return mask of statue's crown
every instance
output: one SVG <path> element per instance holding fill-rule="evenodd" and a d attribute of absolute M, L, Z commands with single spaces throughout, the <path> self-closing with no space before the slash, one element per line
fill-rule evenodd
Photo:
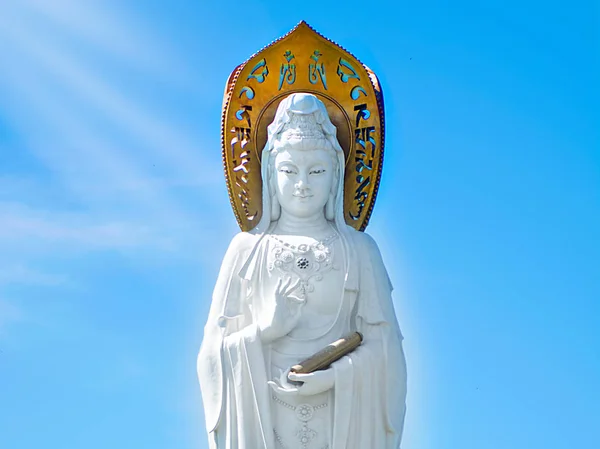
<path fill-rule="evenodd" d="M 281 133 L 281 140 L 290 140 L 307 139 L 311 140 L 316 139 L 324 139 L 325 137 L 321 126 L 317 122 L 314 114 L 306 115 L 294 113 L 290 113 L 290 120 L 285 124 Z"/>
<path fill-rule="evenodd" d="M 295 93 L 286 98 L 279 106 L 276 116 L 285 121 L 279 135 L 281 140 L 299 140 L 304 139 L 308 140 L 325 139 L 326 137 L 319 119 L 325 109 L 323 104 L 315 95 L 304 93 Z"/>

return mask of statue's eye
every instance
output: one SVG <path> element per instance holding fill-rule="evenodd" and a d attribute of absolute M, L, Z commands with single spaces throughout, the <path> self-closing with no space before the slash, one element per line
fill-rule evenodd
<path fill-rule="evenodd" d="M 311 171 L 311 174 L 321 174 L 325 172 L 325 169 L 316 169 Z"/>
<path fill-rule="evenodd" d="M 279 171 L 286 174 L 291 174 L 295 172 L 291 169 L 286 167 L 283 167 L 279 169 Z"/>

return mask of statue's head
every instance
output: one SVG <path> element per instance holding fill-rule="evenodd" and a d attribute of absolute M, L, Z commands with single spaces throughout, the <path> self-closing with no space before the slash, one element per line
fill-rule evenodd
<path fill-rule="evenodd" d="M 273 122 L 268 128 L 268 140 L 262 155 L 263 197 L 263 206 L 270 204 L 269 208 L 263 207 L 263 214 L 269 214 L 270 221 L 275 221 L 280 217 L 281 211 L 297 217 L 310 217 L 322 212 L 328 220 L 334 221 L 338 212 L 343 216 L 343 199 L 344 153 L 336 138 L 336 128 L 331 122 L 324 105 L 316 96 L 306 93 L 295 93 L 285 98 L 279 105 Z"/>

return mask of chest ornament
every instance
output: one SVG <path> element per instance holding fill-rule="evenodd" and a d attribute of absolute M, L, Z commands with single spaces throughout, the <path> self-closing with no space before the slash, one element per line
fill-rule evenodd
<path fill-rule="evenodd" d="M 274 235 L 269 236 L 276 243 L 272 246 L 270 258 L 268 265 L 269 271 L 277 270 L 283 275 L 295 275 L 300 281 L 300 285 L 296 295 L 301 299 L 305 299 L 307 293 L 314 291 L 313 281 L 319 281 L 323 279 L 323 274 L 333 269 L 338 269 L 334 262 L 334 244 L 337 238 L 337 234 L 333 234 L 328 237 L 320 241 L 313 242 L 315 243 L 294 245 Z"/>

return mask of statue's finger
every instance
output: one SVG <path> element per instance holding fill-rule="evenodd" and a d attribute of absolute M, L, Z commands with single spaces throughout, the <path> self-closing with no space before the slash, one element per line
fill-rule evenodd
<path fill-rule="evenodd" d="M 287 289 L 286 294 L 286 295 L 290 295 L 293 292 L 300 287 L 301 283 L 301 279 L 299 278 L 292 286 Z"/>
<path fill-rule="evenodd" d="M 292 279 L 291 275 L 290 277 L 288 277 L 286 281 L 283 285 L 282 291 L 285 292 L 284 295 L 288 294 L 286 293 L 288 288 L 291 283 Z"/>
<path fill-rule="evenodd" d="M 306 380 L 308 380 L 312 377 L 314 377 L 313 373 L 298 373 L 290 372 L 288 375 L 288 379 L 293 381 L 300 382 L 306 382 Z"/>

